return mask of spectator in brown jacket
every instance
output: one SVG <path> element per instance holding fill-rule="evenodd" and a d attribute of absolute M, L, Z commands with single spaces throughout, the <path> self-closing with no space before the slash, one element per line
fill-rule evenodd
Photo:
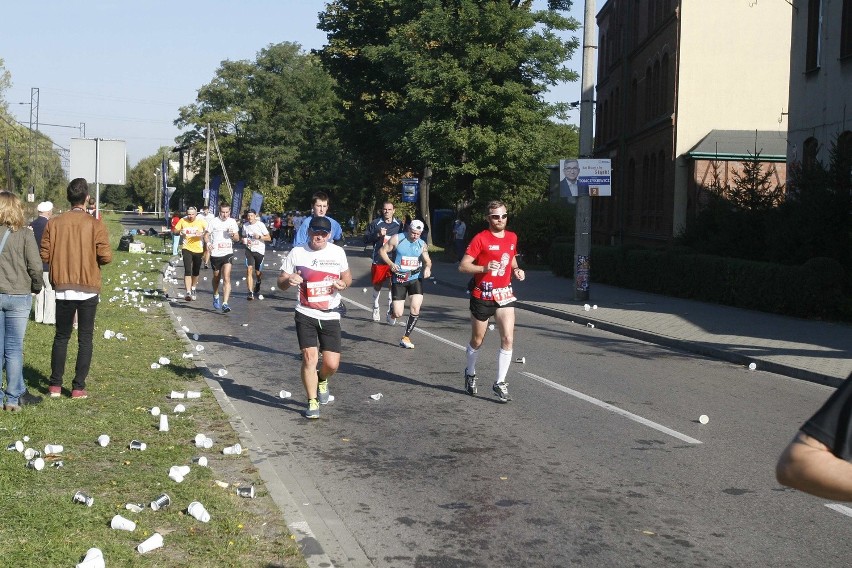
<path fill-rule="evenodd" d="M 71 335 L 75 312 L 78 320 L 78 352 L 71 395 L 75 399 L 87 398 L 85 387 L 92 356 L 94 324 L 101 286 L 101 266 L 112 261 L 112 253 L 105 224 L 85 212 L 88 195 L 88 184 L 84 178 L 76 178 L 67 186 L 67 197 L 72 210 L 50 220 L 45 228 L 40 247 L 40 254 L 43 261 L 49 263 L 49 279 L 56 292 L 56 331 L 52 348 L 49 393 L 54 398 L 60 396 L 67 356 L 67 345 Z"/>

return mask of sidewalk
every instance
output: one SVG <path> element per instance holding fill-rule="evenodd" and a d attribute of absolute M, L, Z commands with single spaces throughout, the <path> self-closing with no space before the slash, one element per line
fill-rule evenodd
<path fill-rule="evenodd" d="M 527 271 L 525 282 L 517 282 L 513 285 L 518 300 L 516 307 L 567 320 L 583 326 L 591 324 L 598 329 L 743 365 L 756 364 L 758 369 L 836 387 L 852 373 L 852 325 L 800 319 L 690 300 L 676 298 L 592 283 L 588 302 L 575 302 L 572 280 L 555 276 L 550 271 Z M 440 283 L 465 289 L 470 276 L 458 273 L 457 264 L 434 262 L 432 276 Z M 584 309 L 584 303 L 591 305 L 588 311 Z"/>

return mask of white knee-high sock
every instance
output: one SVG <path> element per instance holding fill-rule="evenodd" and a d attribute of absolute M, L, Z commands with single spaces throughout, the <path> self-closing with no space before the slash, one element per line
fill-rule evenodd
<path fill-rule="evenodd" d="M 379 305 L 379 300 L 381 292 L 381 290 L 377 291 L 373 290 L 373 307 L 378 309 Z"/>
<path fill-rule="evenodd" d="M 498 353 L 497 364 L 498 371 L 497 376 L 497 382 L 504 382 L 512 359 L 512 350 L 507 351 L 501 348 Z"/>
<path fill-rule="evenodd" d="M 466 353 L 467 363 L 466 371 L 468 375 L 475 375 L 476 371 L 475 369 L 479 351 L 478 349 L 473 349 L 469 344 L 466 349 Z"/>

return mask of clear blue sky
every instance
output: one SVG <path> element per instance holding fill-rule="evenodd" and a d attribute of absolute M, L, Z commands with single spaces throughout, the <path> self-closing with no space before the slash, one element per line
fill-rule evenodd
<path fill-rule="evenodd" d="M 79 123 L 85 123 L 85 136 L 126 140 L 130 166 L 164 146 L 173 144 L 179 130 L 173 125 L 179 107 L 194 102 L 198 88 L 211 81 L 221 60 L 254 60 L 258 51 L 270 44 L 288 41 L 299 43 L 305 50 L 323 47 L 326 35 L 316 28 L 317 14 L 326 6 L 323 0 L 145 0 L 127 1 L 105 0 L 20 0 L 3 5 L 4 29 L 0 39 L 0 55 L 12 77 L 13 86 L 5 93 L 11 114 L 21 122 L 29 124 L 31 88 L 39 88 L 39 129 L 67 149 L 72 137 L 80 137 Z M 579 82 L 558 86 L 545 97 L 551 101 L 578 101 L 580 90 Z M 571 15 L 582 23 L 583 0 L 575 0 Z M 580 49 L 568 66 L 580 73 Z M 579 123 L 579 111 L 572 111 L 571 122 Z M 536 0 L 536 6 L 544 7 L 544 0 Z M 581 29 L 570 35 L 582 36 Z"/>

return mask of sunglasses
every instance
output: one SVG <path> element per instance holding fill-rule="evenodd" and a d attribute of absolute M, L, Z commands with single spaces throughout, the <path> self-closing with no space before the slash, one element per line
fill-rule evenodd
<path fill-rule="evenodd" d="M 490 218 L 494 220 L 500 220 L 507 219 L 508 215 L 509 214 L 490 214 L 489 217 Z"/>
<path fill-rule="evenodd" d="M 321 229 L 309 228 L 310 231 L 317 234 L 323 235 L 327 235 L 331 232 L 325 229 Z"/>

